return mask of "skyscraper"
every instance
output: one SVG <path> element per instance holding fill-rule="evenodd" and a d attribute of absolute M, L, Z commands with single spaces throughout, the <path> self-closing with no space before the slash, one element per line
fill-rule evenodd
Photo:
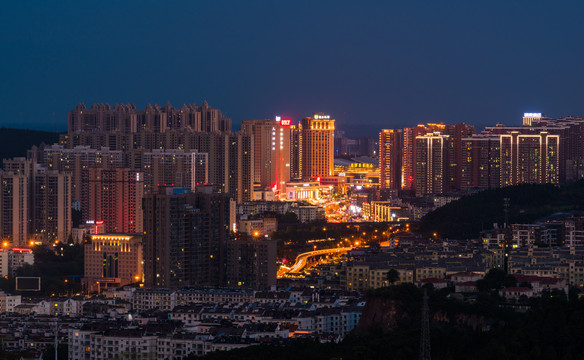
<path fill-rule="evenodd" d="M 156 192 L 158 186 L 187 187 L 194 191 L 197 184 L 204 185 L 209 182 L 208 175 L 208 154 L 198 152 L 194 150 L 188 151 L 173 149 L 165 150 L 155 149 L 151 151 L 143 153 L 142 170 L 144 173 L 144 186 L 147 192 Z"/>
<path fill-rule="evenodd" d="M 122 105 L 117 104 L 112 108 L 107 104 L 93 104 L 89 109 L 83 104 L 78 104 L 76 108 L 69 112 L 68 129 L 70 134 L 88 131 L 133 133 L 142 132 L 163 133 L 169 130 L 188 128 L 195 131 L 210 132 L 216 131 L 225 132 L 231 132 L 231 119 L 223 116 L 220 110 L 211 108 L 205 100 L 202 105 L 184 105 L 179 109 L 173 107 L 169 104 L 162 106 L 148 104 L 144 110 L 137 110 L 134 104 Z"/>
<path fill-rule="evenodd" d="M 323 176 L 333 176 L 334 168 L 334 140 L 335 120 L 331 119 L 329 115 L 319 114 L 313 114 L 315 116 L 303 118 L 300 125 L 301 160 L 302 178 L 313 178 Z"/>
<path fill-rule="evenodd" d="M 254 157 L 254 137 L 243 132 L 227 135 L 228 149 L 228 153 L 226 165 L 226 169 L 228 185 L 225 191 L 230 194 L 234 200 L 239 203 L 253 200 L 254 164 L 256 159 Z"/>
<path fill-rule="evenodd" d="M 39 235 L 46 241 L 53 242 L 57 240 L 66 243 L 71 232 L 72 224 L 72 204 L 71 193 L 72 181 L 71 174 L 40 168 L 34 176 L 33 214 L 32 215 L 33 233 Z"/>
<path fill-rule="evenodd" d="M 524 183 L 535 183 L 542 184 L 547 183 L 556 184 L 560 183 L 560 135 L 550 135 L 547 131 L 543 131 L 538 134 L 521 134 L 513 130 L 510 134 L 504 134 L 500 135 L 501 166 L 501 187 L 506 186 Z"/>
<path fill-rule="evenodd" d="M 300 136 L 301 131 L 300 126 L 295 125 L 291 125 L 290 132 L 290 179 L 302 179 L 302 167 L 301 134 Z"/>
<path fill-rule="evenodd" d="M 11 243 L 15 246 L 27 246 L 31 237 L 38 239 L 52 242 L 56 240 L 66 242 L 71 232 L 71 174 L 47 169 L 39 166 L 30 160 L 22 158 L 16 158 L 4 161 L 5 170 L 0 171 L 0 201 L 2 208 L 0 215 L 0 235 L 2 239 Z"/>
<path fill-rule="evenodd" d="M 88 175 L 89 186 L 86 212 L 88 219 L 97 220 L 102 220 L 105 222 L 106 232 L 111 234 L 116 233 L 133 234 L 142 233 L 142 201 L 144 189 L 144 177 L 142 172 L 138 172 L 127 168 L 106 169 L 98 168 L 91 168 Z"/>
<path fill-rule="evenodd" d="M 461 190 L 466 191 L 473 189 L 485 189 L 498 188 L 500 185 L 500 140 L 498 135 L 488 134 L 479 134 L 462 139 L 461 186 Z"/>
<path fill-rule="evenodd" d="M 421 136 L 416 136 L 416 163 L 415 192 L 416 196 L 423 196 L 431 194 L 443 194 L 454 190 L 454 177 L 452 174 L 452 170 L 449 165 L 454 162 L 454 143 L 449 135 L 443 135 L 438 132 L 434 132 Z"/>
<path fill-rule="evenodd" d="M 290 179 L 290 119 L 280 119 L 279 117 L 275 120 L 246 120 L 242 121 L 241 131 L 249 135 L 253 135 L 254 145 L 254 177 L 255 183 L 260 185 L 262 189 L 269 188 L 281 190 Z"/>
<path fill-rule="evenodd" d="M 402 130 L 384 129 L 379 133 L 379 157 L 380 183 L 381 189 L 401 189 L 402 179 Z"/>
<path fill-rule="evenodd" d="M 437 132 L 444 135 L 449 135 L 452 146 L 453 153 L 451 155 L 450 162 L 445 166 L 449 167 L 447 171 L 453 183 L 450 190 L 458 190 L 461 188 L 462 176 L 462 138 L 469 137 L 476 131 L 474 126 L 463 123 L 457 124 L 442 124 L 429 123 L 425 125 L 417 125 L 416 127 L 404 129 L 404 144 L 403 159 L 404 175 L 403 173 L 404 182 L 403 186 L 405 190 L 414 190 L 416 182 L 416 171 L 417 137 L 430 133 Z"/>
<path fill-rule="evenodd" d="M 194 193 L 184 188 L 165 188 L 161 187 L 157 193 L 146 195 L 143 202 L 144 220 L 144 279 L 147 286 L 171 288 L 180 288 L 186 286 L 218 286 L 225 285 L 226 278 L 225 260 L 226 248 L 235 210 L 234 204 L 229 195 L 218 193 L 204 193 L 200 191 Z"/>
<path fill-rule="evenodd" d="M 26 246 L 28 242 L 30 224 L 29 223 L 30 212 L 29 205 L 29 196 L 33 196 L 29 192 L 29 184 L 30 178 L 21 173 L 2 171 L 0 173 L 0 203 L 1 207 L 0 220 L 0 235 L 3 241 L 7 241 L 11 243 L 15 246 Z"/>

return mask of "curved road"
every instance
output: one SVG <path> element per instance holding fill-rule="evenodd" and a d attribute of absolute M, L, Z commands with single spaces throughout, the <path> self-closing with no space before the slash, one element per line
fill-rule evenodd
<path fill-rule="evenodd" d="M 350 251 L 353 247 L 346 247 L 342 248 L 334 248 L 317 250 L 304 253 L 298 255 L 294 264 L 288 271 L 283 271 L 279 278 L 286 273 L 298 273 L 302 271 L 306 266 L 310 257 L 323 255 L 340 254 Z"/>

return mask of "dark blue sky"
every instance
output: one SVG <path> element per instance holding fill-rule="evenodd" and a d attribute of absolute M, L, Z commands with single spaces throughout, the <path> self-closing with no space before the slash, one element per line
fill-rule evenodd
<path fill-rule="evenodd" d="M 419 1 L 238 1 L 104 1 L 46 1 L 5 3 L 0 14 L 1 126 L 66 130 L 67 112 L 79 102 L 134 103 L 141 108 L 150 103 L 181 105 L 206 101 L 233 119 L 235 129 L 242 119 L 266 118 L 279 114 L 295 119 L 319 111 L 331 114 L 337 121 L 338 127 L 354 135 L 375 135 L 380 128 L 402 127 L 422 122 L 467 122 L 480 127 L 496 123 L 519 124 L 522 112 L 542 112 L 549 116 L 584 115 L 584 2 L 520 1 Z"/>

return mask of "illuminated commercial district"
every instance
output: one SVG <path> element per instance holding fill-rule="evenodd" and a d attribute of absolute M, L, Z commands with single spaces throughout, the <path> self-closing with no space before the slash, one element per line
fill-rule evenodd
<path fill-rule="evenodd" d="M 398 282 L 431 283 L 438 288 L 454 283 L 457 292 L 475 292 L 474 282 L 492 268 L 502 268 L 507 257 L 509 271 L 532 285 L 529 291 L 502 292 L 503 296 L 537 295 L 545 289 L 584 285 L 584 261 L 564 261 L 584 253 L 584 219 L 571 217 L 560 224 L 509 224 L 512 230 L 511 251 L 506 252 L 504 231 L 497 226 L 473 243 L 444 240 L 435 232 L 428 240 L 410 231 L 410 225 L 429 212 L 471 192 L 523 183 L 558 184 L 584 178 L 584 117 L 548 118 L 539 113 L 525 113 L 521 126 L 494 125 L 477 134 L 475 126 L 464 124 L 421 124 L 411 128 L 381 130 L 378 139 L 350 139 L 338 128 L 332 115 L 320 113 L 298 120 L 278 116 L 273 119 L 243 120 L 240 132 L 232 132 L 230 119 L 206 103 L 178 108 L 154 105 L 138 111 L 134 105 L 79 105 L 69 113 L 69 131 L 55 144 L 35 148 L 25 157 L 4 160 L 4 168 L 0 173 L 1 233 L 0 272 L 7 278 L 17 276 L 19 267 L 35 264 L 32 249 L 48 248 L 62 257 L 67 247 L 83 246 L 84 266 L 80 292 L 69 291 L 76 277 L 62 278 L 64 291 L 40 298 L 42 278 L 19 276 L 16 285 L 19 294 L 0 294 L 0 311 L 28 317 L 27 329 L 14 336 L 3 336 L 4 351 L 26 349 L 39 354 L 53 338 L 69 345 L 69 359 L 105 359 L 128 351 L 176 359 L 257 344 L 263 336 L 282 339 L 306 335 L 325 341 L 338 341 L 356 326 L 364 305 L 364 289 L 388 286 L 390 269 L 399 272 Z M 153 320 L 151 313 L 156 311 L 181 324 Z M 543 251 L 533 244 L 566 244 Z M 59 323 L 55 328 L 40 317 L 48 314 Z M 227 337 L 222 321 L 231 320 Z M 156 331 L 145 330 L 147 321 Z"/>

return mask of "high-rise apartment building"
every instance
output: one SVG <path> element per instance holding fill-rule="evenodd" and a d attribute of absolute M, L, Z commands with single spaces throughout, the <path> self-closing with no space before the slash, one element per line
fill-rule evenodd
<path fill-rule="evenodd" d="M 3 241 L 7 241 L 11 243 L 15 246 L 26 246 L 28 242 L 30 227 L 29 220 L 30 218 L 29 197 L 33 195 L 29 193 L 29 184 L 30 178 L 24 174 L 4 171 L 0 171 L 0 202 L 1 206 L 0 221 L 0 235 Z"/>
<path fill-rule="evenodd" d="M 82 282 L 85 290 L 91 292 L 99 292 L 105 290 L 109 287 L 118 287 L 133 283 L 139 282 L 143 280 L 143 267 L 142 240 L 141 236 L 133 235 L 122 235 L 105 234 L 101 235 L 90 235 L 90 241 L 84 245 L 84 277 Z"/>
<path fill-rule="evenodd" d="M 70 134 L 88 131 L 133 133 L 142 132 L 164 133 L 168 130 L 189 128 L 195 131 L 210 132 L 216 131 L 225 132 L 231 132 L 231 119 L 222 115 L 221 111 L 210 107 L 205 100 L 201 106 L 194 105 L 184 105 L 179 109 L 173 107 L 169 104 L 162 106 L 148 104 L 144 110 L 137 110 L 134 104 L 122 105 L 116 105 L 112 108 L 107 104 L 94 104 L 88 109 L 84 104 L 80 104 L 74 109 L 69 112 L 68 129 Z"/>
<path fill-rule="evenodd" d="M 401 189 L 402 181 L 402 139 L 403 135 L 401 130 L 387 129 L 383 129 L 379 135 L 379 157 L 380 185 L 381 189 Z"/>
<path fill-rule="evenodd" d="M 303 118 L 300 124 L 301 165 L 303 178 L 313 178 L 323 176 L 333 176 L 334 170 L 334 140 L 335 120 L 331 119 L 329 115 L 319 114 L 314 114 L 314 116 Z"/>
<path fill-rule="evenodd" d="M 226 163 L 226 169 L 227 181 L 226 192 L 230 194 L 234 200 L 239 203 L 253 200 L 254 168 L 255 161 L 254 154 L 254 136 L 239 132 L 226 137 L 228 145 L 228 155 Z"/>
<path fill-rule="evenodd" d="M 106 228 L 106 232 L 111 234 L 116 233 L 133 234 L 142 233 L 142 212 L 141 208 L 144 189 L 144 177 L 142 172 L 138 172 L 127 168 L 106 169 L 98 168 L 90 168 L 88 178 L 89 184 L 88 199 L 83 202 L 83 212 L 86 213 L 88 218 L 94 220 L 103 220 Z"/>
<path fill-rule="evenodd" d="M 66 148 L 65 146 L 54 144 L 55 145 L 45 147 L 43 151 L 43 157 L 40 164 L 50 170 L 54 170 L 71 173 L 72 177 L 72 181 L 71 196 L 73 201 L 84 202 L 88 197 L 88 172 L 89 168 L 112 168 L 123 167 L 124 164 L 122 151 L 116 151 L 105 148 L 96 149 L 92 148 L 88 145 L 80 145 L 73 148 Z M 84 219 L 88 219 L 87 214 L 83 214 Z"/>
<path fill-rule="evenodd" d="M 11 243 L 15 246 L 27 246 L 31 238 L 52 242 L 56 240 L 66 242 L 71 232 L 71 174 L 50 170 L 39 166 L 30 160 L 22 158 L 4 159 L 4 170 L 0 172 L 0 201 L 2 205 L 2 210 L 0 214 L 0 235 L 2 239 Z"/>
<path fill-rule="evenodd" d="M 72 226 L 72 204 L 71 193 L 72 181 L 71 174 L 41 168 L 34 174 L 34 184 L 32 222 L 32 233 L 48 242 L 60 241 L 66 243 L 68 242 Z"/>
<path fill-rule="evenodd" d="M 448 172 L 453 180 L 452 188 L 449 191 L 462 189 L 462 169 L 461 165 L 463 161 L 462 154 L 462 139 L 471 136 L 476 130 L 474 126 L 463 123 L 457 124 L 441 124 L 430 123 L 425 125 L 417 125 L 416 127 L 404 129 L 403 166 L 403 176 L 404 182 L 402 187 L 406 190 L 411 190 L 415 189 L 416 179 L 416 171 L 417 137 L 436 132 L 445 135 L 449 135 L 452 145 L 453 153 L 450 160 Z"/>
<path fill-rule="evenodd" d="M 454 161 L 454 142 L 449 135 L 444 135 L 439 132 L 436 132 L 416 137 L 416 161 L 415 192 L 416 196 L 423 196 L 431 194 L 443 194 L 455 190 L 455 181 L 452 167 L 450 166 Z"/>
<path fill-rule="evenodd" d="M 155 149 L 150 152 L 142 153 L 142 170 L 144 174 L 144 184 L 146 192 L 156 192 L 158 186 L 182 187 L 188 187 L 194 191 L 198 184 L 205 185 L 209 182 L 208 169 L 209 162 L 207 153 L 200 153 L 194 150 L 188 151 L 174 149 L 166 150 Z"/>
<path fill-rule="evenodd" d="M 466 191 L 474 189 L 485 189 L 498 188 L 500 184 L 500 140 L 499 136 L 490 134 L 480 134 L 462 139 L 461 190 Z"/>
<path fill-rule="evenodd" d="M 276 240 L 260 237 L 240 236 L 238 238 L 228 242 L 227 251 L 227 285 L 235 287 L 239 286 L 247 288 L 260 289 L 266 289 L 273 285 L 276 285 L 277 263 L 276 265 L 277 253 L 277 244 Z"/>
<path fill-rule="evenodd" d="M 290 132 L 290 179 L 302 179 L 302 159 L 301 134 L 300 136 L 301 131 L 300 126 L 291 125 Z"/>
<path fill-rule="evenodd" d="M 186 188 L 168 188 L 159 188 L 159 192 L 146 195 L 143 202 L 144 220 L 144 278 L 146 286 L 169 288 L 180 288 L 186 286 L 224 286 L 226 281 L 225 269 L 226 265 L 225 261 L 226 247 L 235 213 L 235 205 L 228 194 L 215 193 L 193 192 Z"/>
<path fill-rule="evenodd" d="M 521 134 L 513 130 L 510 134 L 504 134 L 500 135 L 500 147 L 501 155 L 500 159 L 501 173 L 500 187 L 525 183 L 535 183 L 542 184 L 547 183 L 560 184 L 560 135 L 551 135 L 547 132 L 543 131 L 538 134 Z"/>
<path fill-rule="evenodd" d="M 241 130 L 244 134 L 253 135 L 254 147 L 254 175 L 255 183 L 260 185 L 262 189 L 271 188 L 275 190 L 281 190 L 290 179 L 290 162 L 291 158 L 290 149 L 290 119 L 281 119 L 277 116 L 276 120 L 246 120 L 242 121 Z"/>

